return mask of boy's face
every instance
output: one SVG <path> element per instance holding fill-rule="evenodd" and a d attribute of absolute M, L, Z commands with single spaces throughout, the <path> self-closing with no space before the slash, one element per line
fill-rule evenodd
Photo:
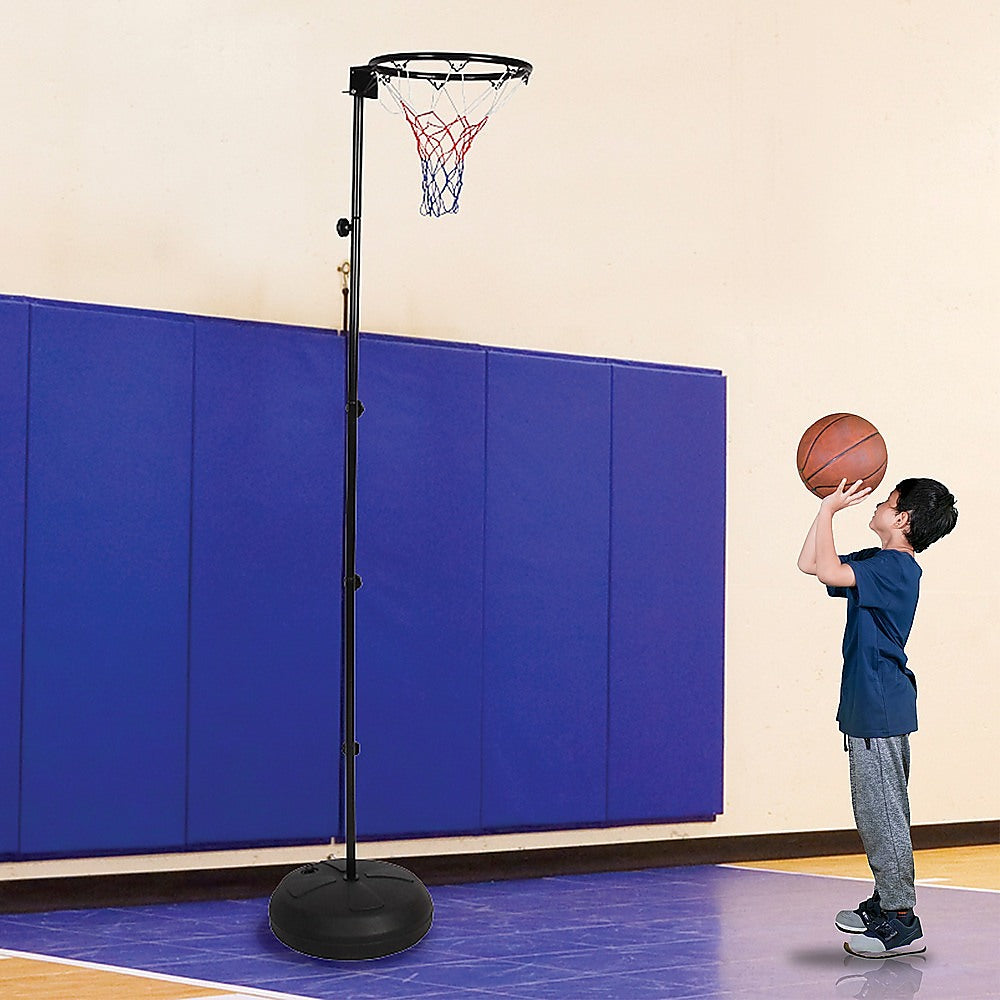
<path fill-rule="evenodd" d="M 878 504 L 869 525 L 872 530 L 876 532 L 883 541 L 888 541 L 895 531 L 902 531 L 908 519 L 905 513 L 901 516 L 896 509 L 900 494 L 894 489 L 887 499 Z"/>

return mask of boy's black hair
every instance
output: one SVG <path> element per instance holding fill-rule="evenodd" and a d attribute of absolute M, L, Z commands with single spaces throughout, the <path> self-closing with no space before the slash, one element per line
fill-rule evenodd
<path fill-rule="evenodd" d="M 906 535 L 915 552 L 922 552 L 933 543 L 953 530 L 958 520 L 958 512 L 955 506 L 955 498 L 941 482 L 927 478 L 908 478 L 896 485 L 899 497 L 896 507 L 897 512 L 908 511 L 909 517 Z"/>

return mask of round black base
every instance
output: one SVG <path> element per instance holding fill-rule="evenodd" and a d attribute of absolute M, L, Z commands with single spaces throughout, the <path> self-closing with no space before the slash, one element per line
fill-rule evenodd
<path fill-rule="evenodd" d="M 357 860 L 355 881 L 347 880 L 347 863 L 343 860 L 327 860 L 295 869 L 281 881 L 270 898 L 269 915 L 271 930 L 280 941 L 291 949 L 318 958 L 341 960 L 361 960 L 381 957 L 404 950 L 418 942 L 429 931 L 433 917 L 433 904 L 427 889 L 417 877 L 402 867 L 386 862 Z"/>

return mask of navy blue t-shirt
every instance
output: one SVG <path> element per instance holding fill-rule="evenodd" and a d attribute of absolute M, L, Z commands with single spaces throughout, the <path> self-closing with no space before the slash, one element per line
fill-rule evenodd
<path fill-rule="evenodd" d="M 910 554 L 898 550 L 870 548 L 839 557 L 842 563 L 850 563 L 855 575 L 856 585 L 850 588 L 828 586 L 830 596 L 847 598 L 847 619 L 843 642 L 843 665 L 838 720 L 841 732 L 854 737 L 886 737 L 907 734 L 917 730 L 916 701 L 916 678 L 908 668 L 904 648 L 912 626 L 919 595 L 920 567 Z"/>

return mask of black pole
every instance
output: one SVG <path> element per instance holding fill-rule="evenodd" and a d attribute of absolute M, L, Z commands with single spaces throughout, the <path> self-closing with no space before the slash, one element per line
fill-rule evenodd
<path fill-rule="evenodd" d="M 362 180 L 363 126 L 365 91 L 352 76 L 353 111 L 352 190 L 350 228 L 349 314 L 347 334 L 345 466 L 343 616 L 344 752 L 346 772 L 346 856 L 348 881 L 357 880 L 356 855 L 356 758 L 359 748 L 356 742 L 355 717 L 355 595 L 361 583 L 356 571 L 356 535 L 358 424 L 363 408 L 357 397 L 358 375 L 359 309 Z"/>
<path fill-rule="evenodd" d="M 336 231 L 342 236 L 351 235 L 349 309 L 347 328 L 345 443 L 345 486 L 343 552 L 343 706 L 346 818 L 346 861 L 330 859 L 303 866 L 286 875 L 272 895 L 269 904 L 269 923 L 276 937 L 291 948 L 316 957 L 343 960 L 359 960 L 385 956 L 412 946 L 426 934 L 433 921 L 433 902 L 424 884 L 412 873 L 388 862 L 365 860 L 359 864 L 356 857 L 356 758 L 360 750 L 355 738 L 355 595 L 362 582 L 356 571 L 356 537 L 358 420 L 365 410 L 357 397 L 360 287 L 361 195 L 364 99 L 377 97 L 377 78 L 369 66 L 352 67 L 349 93 L 354 97 L 351 219 L 339 219 Z"/>

